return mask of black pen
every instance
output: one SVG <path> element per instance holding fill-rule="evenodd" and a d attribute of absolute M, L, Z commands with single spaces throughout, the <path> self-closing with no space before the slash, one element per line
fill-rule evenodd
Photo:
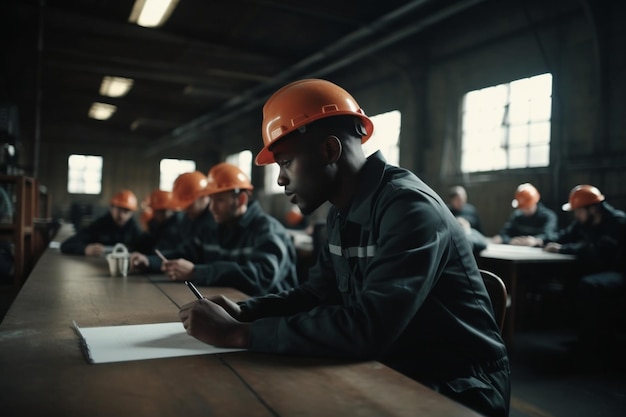
<path fill-rule="evenodd" d="M 204 298 L 202 295 L 193 284 L 192 282 L 188 281 L 184 281 L 185 283 L 193 293 L 198 299 L 202 299 Z"/>

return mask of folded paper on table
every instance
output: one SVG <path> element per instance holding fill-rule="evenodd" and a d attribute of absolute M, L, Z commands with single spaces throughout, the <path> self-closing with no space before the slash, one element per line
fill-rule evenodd
<path fill-rule="evenodd" d="M 80 328 L 74 320 L 73 326 L 80 338 L 86 355 L 89 362 L 94 364 L 160 358 L 175 357 L 240 351 L 244 349 L 220 348 L 206 344 L 188 335 L 180 322 L 117 326 L 111 326 Z"/>

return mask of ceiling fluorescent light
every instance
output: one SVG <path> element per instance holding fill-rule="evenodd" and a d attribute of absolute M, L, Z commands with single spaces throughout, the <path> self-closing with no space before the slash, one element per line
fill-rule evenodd
<path fill-rule="evenodd" d="M 132 79 L 119 77 L 109 76 L 105 76 L 102 81 L 100 88 L 100 94 L 104 96 L 113 97 L 121 97 L 127 94 L 135 81 Z"/>
<path fill-rule="evenodd" d="M 135 23 L 141 26 L 148 27 L 156 27 L 164 24 L 171 14 L 176 6 L 179 0 L 136 0 L 128 22 Z"/>
<path fill-rule="evenodd" d="M 106 120 L 110 118 L 116 110 L 116 106 L 104 103 L 94 102 L 89 110 L 88 116 L 92 118 L 98 120 Z"/>

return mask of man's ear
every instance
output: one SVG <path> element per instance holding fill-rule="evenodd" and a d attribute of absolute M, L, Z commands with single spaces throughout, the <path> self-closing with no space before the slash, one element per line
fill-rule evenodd
<path fill-rule="evenodd" d="M 322 146 L 322 150 L 324 159 L 327 164 L 332 164 L 337 162 L 340 158 L 343 150 L 343 146 L 340 140 L 337 136 L 331 135 L 324 140 Z"/>

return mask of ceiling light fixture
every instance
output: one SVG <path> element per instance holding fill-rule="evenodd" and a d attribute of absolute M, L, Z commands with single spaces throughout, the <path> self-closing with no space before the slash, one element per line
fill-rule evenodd
<path fill-rule="evenodd" d="M 136 0 L 129 18 L 129 22 L 136 23 L 141 26 L 148 27 L 154 27 L 161 26 L 170 16 L 177 4 L 179 0 Z"/>
<path fill-rule="evenodd" d="M 135 81 L 132 79 L 119 77 L 109 76 L 104 76 L 99 90 L 101 95 L 111 97 L 121 97 L 127 94 Z"/>
<path fill-rule="evenodd" d="M 110 118 L 115 112 L 117 107 L 113 105 L 99 102 L 94 102 L 89 110 L 88 115 L 92 118 L 98 120 L 106 120 Z"/>

